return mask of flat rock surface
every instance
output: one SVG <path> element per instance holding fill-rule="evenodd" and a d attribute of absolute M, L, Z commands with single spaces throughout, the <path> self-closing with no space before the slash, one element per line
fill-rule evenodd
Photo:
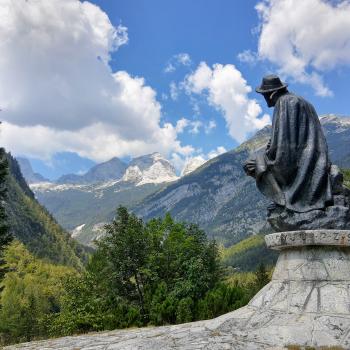
<path fill-rule="evenodd" d="M 79 336 L 59 338 L 46 341 L 34 342 L 7 347 L 6 349 L 45 350 L 59 349 L 66 350 L 137 350 L 141 349 L 150 350 L 183 349 L 183 350 L 212 349 L 218 350 L 231 349 L 243 350 L 266 349 L 285 349 L 281 347 L 272 346 L 267 343 L 245 339 L 244 335 L 237 335 L 232 334 L 231 330 L 227 331 L 229 324 L 222 330 L 216 329 L 215 320 L 210 321 L 203 321 L 173 326 L 157 327 L 94 333 Z M 224 316 L 231 318 L 232 313 Z M 251 310 L 246 310 L 247 314 L 251 314 Z M 219 318 L 217 320 L 218 324 L 220 324 Z"/>

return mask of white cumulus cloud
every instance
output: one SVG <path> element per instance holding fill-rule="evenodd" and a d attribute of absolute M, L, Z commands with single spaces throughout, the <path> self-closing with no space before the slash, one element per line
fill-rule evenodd
<path fill-rule="evenodd" d="M 138 155 L 161 150 L 166 154 L 175 151 L 181 154 L 188 152 L 188 148 L 182 147 L 177 139 L 177 128 L 169 123 L 163 124 L 161 118 L 161 106 L 156 97 L 156 92 L 148 86 L 142 77 L 134 77 L 124 71 L 113 72 L 109 64 L 112 53 L 128 42 L 127 28 L 121 25 L 116 27 L 110 21 L 106 13 L 97 6 L 87 1 L 69 0 L 0 0 L 0 106 L 3 123 L 1 137 L 3 145 L 16 154 L 21 154 L 48 159 L 56 152 L 70 151 L 97 161 L 103 161 L 113 156 Z"/>
<path fill-rule="evenodd" d="M 175 71 L 176 69 L 176 68 L 173 64 L 169 62 L 164 69 L 164 72 L 167 73 L 171 73 Z"/>
<path fill-rule="evenodd" d="M 259 58 L 268 60 L 277 66 L 280 74 L 291 77 L 297 81 L 312 86 L 317 95 L 324 96 L 332 95 L 332 90 L 324 83 L 323 73 L 331 70 L 338 66 L 350 64 L 350 1 L 346 0 L 334 2 L 322 0 L 262 0 L 255 6 L 261 19 L 258 52 Z"/>
<path fill-rule="evenodd" d="M 230 64 L 224 65 L 220 64 L 216 64 L 210 67 L 204 62 L 201 62 L 195 71 L 186 77 L 183 85 L 189 94 L 201 94 L 206 93 L 209 104 L 213 106 L 223 113 L 230 136 L 239 142 L 244 141 L 249 134 L 254 131 L 261 128 L 270 123 L 270 118 L 267 114 L 262 115 L 262 110 L 257 101 L 248 97 L 248 95 L 252 90 L 243 77 L 241 73 L 234 65 Z"/>

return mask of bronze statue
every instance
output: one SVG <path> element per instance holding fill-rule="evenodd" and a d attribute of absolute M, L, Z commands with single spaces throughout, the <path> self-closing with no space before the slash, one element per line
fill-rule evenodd
<path fill-rule="evenodd" d="M 276 207 L 282 207 L 291 211 L 301 213 L 319 209 L 324 209 L 328 206 L 333 204 L 333 198 L 331 186 L 330 167 L 327 144 L 318 116 L 313 106 L 306 100 L 288 91 L 287 84 L 281 82 L 280 78 L 275 75 L 269 75 L 263 78 L 261 86 L 255 90 L 263 95 L 269 107 L 274 107 L 271 139 L 263 152 L 258 152 L 254 157 L 245 163 L 244 168 L 247 174 L 255 178 L 258 189 L 267 197 L 272 200 Z"/>

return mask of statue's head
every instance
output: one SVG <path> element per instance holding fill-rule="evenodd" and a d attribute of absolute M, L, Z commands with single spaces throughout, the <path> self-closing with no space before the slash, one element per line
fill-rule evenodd
<path fill-rule="evenodd" d="M 256 92 L 257 92 L 263 95 L 265 99 L 268 106 L 268 107 L 272 107 L 276 105 L 277 97 L 279 97 L 281 93 L 285 93 L 287 90 L 287 84 L 282 82 L 278 76 L 276 75 L 268 75 L 264 77 L 263 76 L 262 82 L 260 86 L 256 88 Z"/>

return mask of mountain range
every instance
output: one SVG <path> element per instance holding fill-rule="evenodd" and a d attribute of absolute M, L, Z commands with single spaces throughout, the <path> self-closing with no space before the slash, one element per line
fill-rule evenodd
<path fill-rule="evenodd" d="M 265 230 L 265 213 L 267 201 L 258 191 L 253 180 L 244 174 L 242 164 L 252 151 L 265 145 L 270 136 L 271 128 L 267 126 L 237 148 L 216 157 L 202 164 L 198 161 L 188 165 L 180 177 L 176 176 L 175 170 L 170 162 L 157 153 L 136 158 L 126 165 L 115 158 L 108 162 L 96 166 L 84 175 L 64 176 L 55 183 L 40 182 L 31 184 L 31 188 L 40 202 L 51 212 L 62 226 L 71 231 L 74 237 L 86 244 L 91 244 L 91 241 L 103 233 L 103 224 L 113 219 L 115 208 L 119 205 L 125 205 L 146 220 L 170 212 L 175 219 L 196 223 L 205 230 L 210 237 L 215 237 L 218 241 L 226 246 L 232 245 L 248 236 Z M 342 167 L 350 168 L 350 118 L 328 115 L 320 118 L 329 146 L 329 151 L 332 161 Z"/>
<path fill-rule="evenodd" d="M 64 228 L 71 231 L 74 238 L 85 244 L 89 244 L 103 232 L 103 225 L 113 219 L 116 208 L 120 205 L 132 207 L 149 195 L 162 188 L 165 184 L 178 179 L 174 168 L 159 152 L 135 158 L 127 165 L 116 158 L 104 163 L 95 166 L 84 175 L 70 175 L 62 176 L 56 183 L 48 182 L 40 182 L 30 185 L 36 197 L 54 216 Z M 61 183 L 64 178 L 66 183 Z"/>

